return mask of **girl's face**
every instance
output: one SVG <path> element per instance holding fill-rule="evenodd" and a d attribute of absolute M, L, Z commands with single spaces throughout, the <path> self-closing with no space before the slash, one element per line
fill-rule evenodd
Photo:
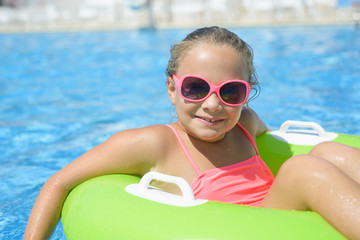
<path fill-rule="evenodd" d="M 216 94 L 212 93 L 208 98 L 201 102 L 196 103 L 188 101 L 182 98 L 176 87 L 168 86 L 169 93 L 172 103 L 176 105 L 176 110 L 180 126 L 189 134 L 195 138 L 210 142 L 218 141 L 224 138 L 225 134 L 235 126 L 239 119 L 243 106 L 231 107 L 223 104 Z M 179 78 L 186 74 L 196 75 L 204 78 L 214 85 L 218 85 L 227 80 L 239 79 L 247 81 L 248 79 L 246 66 L 243 62 L 240 55 L 232 47 L 226 46 L 219 46 L 208 44 L 202 44 L 189 51 L 183 58 L 176 75 Z"/>

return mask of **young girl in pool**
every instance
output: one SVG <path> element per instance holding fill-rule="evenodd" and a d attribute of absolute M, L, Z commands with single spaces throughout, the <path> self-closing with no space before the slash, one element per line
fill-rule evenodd
<path fill-rule="evenodd" d="M 59 220 L 63 203 L 68 193 L 80 183 L 100 175 L 119 173 L 133 174 L 141 176 L 150 171 L 154 171 L 182 177 L 191 185 L 197 198 L 207 199 L 270 208 L 304 210 L 312 210 L 317 212 L 348 238 L 360 239 L 360 149 L 331 142 L 323 143 L 315 147 L 310 154 L 292 157 L 283 165 L 275 179 L 258 154 L 254 139 L 268 129 L 252 109 L 245 107 L 251 87 L 255 87 L 257 83 L 251 48 L 235 34 L 223 28 L 212 27 L 199 29 L 191 33 L 180 43 L 172 47 L 170 60 L 167 69 L 167 87 L 170 100 L 176 107 L 178 121 L 167 125 L 158 125 L 119 132 L 101 144 L 84 154 L 54 175 L 45 183 L 35 203 L 29 219 L 24 239 L 43 239 L 49 237 Z M 172 184 L 157 182 L 153 184 L 170 192 L 177 192 Z"/>

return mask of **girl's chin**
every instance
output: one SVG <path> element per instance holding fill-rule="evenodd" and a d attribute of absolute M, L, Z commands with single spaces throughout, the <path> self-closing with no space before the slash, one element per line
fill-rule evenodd
<path fill-rule="evenodd" d="M 201 123 L 200 126 L 197 124 L 193 126 L 186 126 L 188 127 L 183 126 L 180 122 L 180 125 L 185 132 L 186 132 L 192 137 L 199 140 L 207 142 L 215 142 L 220 141 L 225 138 L 226 132 L 224 132 L 224 130 L 217 130 L 214 128 L 213 130 L 211 127 L 205 126 Z"/>
<path fill-rule="evenodd" d="M 198 133 L 199 134 L 190 133 L 191 136 L 197 139 L 207 142 L 215 142 L 223 140 L 225 136 L 225 134 L 216 134 L 202 133 L 204 134 Z"/>

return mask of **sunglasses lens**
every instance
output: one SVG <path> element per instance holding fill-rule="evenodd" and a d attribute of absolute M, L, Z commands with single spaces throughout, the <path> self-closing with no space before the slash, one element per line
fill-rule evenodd
<path fill-rule="evenodd" d="M 220 95 L 224 102 L 231 104 L 238 104 L 244 102 L 246 99 L 246 93 L 247 91 L 246 86 L 244 83 L 238 82 L 233 82 L 223 85 L 220 90 Z"/>
<path fill-rule="evenodd" d="M 210 86 L 203 80 L 195 77 L 188 77 L 184 79 L 181 89 L 182 95 L 186 98 L 192 100 L 200 100 L 206 97 L 208 94 L 210 90 Z"/>

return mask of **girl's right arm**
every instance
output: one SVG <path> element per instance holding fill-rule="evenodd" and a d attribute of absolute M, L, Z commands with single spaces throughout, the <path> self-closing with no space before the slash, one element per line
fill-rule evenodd
<path fill-rule="evenodd" d="M 25 233 L 24 239 L 46 239 L 50 237 L 60 218 L 62 207 L 65 199 L 70 190 L 79 184 L 91 178 L 102 175 L 118 173 L 122 173 L 138 175 L 143 175 L 155 167 L 164 157 L 165 152 L 166 138 L 162 137 L 166 133 L 165 126 L 159 125 L 140 129 L 127 130 L 116 134 L 103 143 L 95 147 L 81 156 L 51 177 L 44 185 L 37 198 L 29 218 Z"/>

